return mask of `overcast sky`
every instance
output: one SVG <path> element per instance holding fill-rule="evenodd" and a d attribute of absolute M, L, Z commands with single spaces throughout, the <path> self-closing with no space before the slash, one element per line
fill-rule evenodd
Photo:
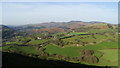
<path fill-rule="evenodd" d="M 101 21 L 109 23 L 116 24 L 118 23 L 118 3 L 116 2 L 5 2 L 1 5 L 3 5 L 3 24 L 8 25 L 18 25 L 31 24 L 47 22 L 53 22 L 51 21 L 59 22 L 75 20 L 80 21 Z"/>

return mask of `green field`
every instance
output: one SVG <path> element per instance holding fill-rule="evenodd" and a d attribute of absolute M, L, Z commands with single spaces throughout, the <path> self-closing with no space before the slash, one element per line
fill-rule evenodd
<path fill-rule="evenodd" d="M 118 40 L 118 34 L 117 29 L 113 29 L 105 27 L 105 29 L 103 28 L 99 29 L 101 30 L 97 30 L 101 27 L 99 25 L 102 27 L 106 25 L 107 24 L 93 24 L 91 26 L 81 27 L 73 29 L 68 29 L 68 31 L 62 32 L 49 33 L 45 32 L 41 33 L 37 32 L 38 33 L 32 33 L 25 36 L 15 36 L 8 40 L 6 39 L 4 39 L 3 45 L 1 49 L 3 52 L 14 53 L 21 54 L 27 56 L 41 59 L 54 60 L 60 60 L 75 63 L 81 63 L 90 65 L 105 66 L 117 66 L 118 60 Z M 91 58 L 93 60 L 88 60 Z M 38 39 L 39 38 L 41 39 Z"/>
<path fill-rule="evenodd" d="M 66 56 L 75 57 L 79 57 L 80 55 L 80 50 L 76 47 L 72 47 L 74 46 L 62 48 L 57 46 L 53 44 L 49 44 L 49 45 L 45 47 L 47 49 L 44 51 L 50 54 L 57 54 Z"/>
<path fill-rule="evenodd" d="M 99 51 L 105 54 L 100 58 L 100 64 L 105 65 L 114 66 L 118 66 L 118 49 L 104 49 Z"/>
<path fill-rule="evenodd" d="M 40 51 L 36 50 L 37 49 L 33 46 L 19 46 L 13 45 L 15 46 L 3 46 L 2 49 L 4 51 L 9 51 L 16 52 L 20 52 L 26 54 L 32 54 L 39 55 L 40 53 Z"/>
<path fill-rule="evenodd" d="M 66 43 L 64 42 L 69 42 L 69 44 L 67 44 L 62 47 L 61 47 L 57 45 L 53 42 L 48 44 L 49 45 L 47 45 L 42 48 L 45 48 L 44 52 L 48 53 L 49 54 L 55 54 L 64 56 L 69 57 L 76 57 L 81 58 L 82 56 L 81 51 L 84 49 L 89 50 L 93 50 L 94 52 L 94 56 L 98 57 L 100 61 L 98 62 L 100 63 L 94 64 L 92 65 L 104 65 L 102 66 L 106 65 L 108 66 L 117 65 L 117 59 L 116 55 L 117 57 L 116 51 L 118 50 L 107 50 L 113 48 L 118 48 L 118 42 L 117 38 L 112 38 L 114 37 L 110 34 L 106 34 L 107 36 L 108 37 L 101 35 L 93 35 L 97 38 L 96 39 L 90 35 L 81 35 L 79 36 L 80 33 L 71 32 L 72 35 L 76 35 L 75 36 L 68 38 L 62 39 L 63 42 Z M 3 51 L 8 52 L 18 52 L 26 54 L 29 54 L 40 55 L 41 53 L 42 52 L 37 49 L 37 46 L 40 46 L 40 44 L 42 44 L 50 40 L 56 40 L 57 38 L 44 39 L 36 40 L 35 38 L 40 35 L 35 35 L 35 37 L 31 38 L 33 37 L 27 37 L 21 38 L 23 37 L 17 38 L 17 40 L 16 41 L 12 41 L 4 43 L 7 45 L 2 47 Z M 90 43 L 84 46 L 76 46 L 75 47 L 76 43 L 79 45 L 82 45 L 83 43 L 81 42 L 88 42 Z M 24 43 L 24 41 L 29 40 L 30 38 L 30 41 L 25 43 L 27 46 L 18 46 L 16 45 L 20 45 Z M 60 37 L 62 38 L 67 37 L 71 36 L 70 35 L 63 33 L 66 35 L 62 36 Z M 89 44 L 93 42 L 96 42 L 96 44 Z M 114 57 L 112 54 L 110 53 L 114 53 Z M 114 36 L 117 37 L 116 33 Z M 78 39 L 79 41 L 79 43 L 77 43 Z M 54 35 L 52 36 L 56 36 L 58 35 Z M 11 44 L 11 46 L 8 45 Z M 58 34 L 60 34 L 59 32 Z M 49 56 L 48 58 L 50 58 Z M 53 60 L 53 57 L 52 58 Z"/>
<path fill-rule="evenodd" d="M 50 61 L 55 61 L 52 67 L 56 66 L 57 63 L 55 63 L 56 61 L 65 62 L 65 63 L 68 62 L 80 65 L 83 64 L 91 66 L 106 66 L 104 67 L 111 66 L 117 66 L 118 64 L 119 59 L 118 58 L 118 54 L 119 46 L 118 48 L 120 37 L 120 36 L 118 36 L 119 33 L 117 24 L 112 24 L 103 22 L 95 21 L 88 22 L 80 21 L 70 21 L 68 22 L 49 22 L 37 24 L 32 24 L 17 26 L 11 26 L 1 25 L 0 32 L 2 32 L 2 40 L 0 40 L 3 43 L 0 43 L 2 46 L 0 47 L 0 51 L 1 51 L 6 54 L 8 54 L 8 56 L 7 58 L 13 55 L 15 58 L 15 54 L 21 56 L 19 55 L 24 56 L 35 59 L 40 59 Z M 13 62 L 13 63 L 9 63 L 13 65 L 14 65 L 14 63 L 19 63 L 19 61 L 13 61 L 14 58 L 9 60 Z M 57 64 L 61 67 L 62 65 L 65 66 L 64 64 Z M 21 63 L 23 62 L 24 65 L 24 63 L 25 62 L 21 60 Z M 25 65 L 30 65 L 27 63 L 25 63 Z M 39 62 L 34 63 L 37 64 L 35 63 L 39 64 Z M 86 67 L 84 68 L 88 68 L 90 67 Z M 18 65 L 22 65 L 20 64 L 18 64 Z M 48 64 L 50 63 L 49 61 Z"/>
<path fill-rule="evenodd" d="M 67 34 L 72 35 L 76 35 L 83 34 L 87 34 L 87 32 L 72 32 Z"/>
<path fill-rule="evenodd" d="M 47 41 L 47 40 L 42 39 L 40 40 L 32 40 L 26 44 L 30 45 L 38 45 L 43 43 Z"/>
<path fill-rule="evenodd" d="M 85 49 L 94 50 L 95 53 L 93 54 L 96 56 L 100 59 L 100 63 L 94 65 L 105 65 L 110 66 L 115 65 L 116 67 L 117 63 L 116 60 L 117 62 L 117 58 L 118 60 L 117 53 L 118 55 L 117 50 L 108 50 L 111 48 L 118 48 L 118 41 L 114 41 L 116 42 L 102 42 L 98 44 L 93 45 L 81 46 L 75 47 L 77 46 L 66 46 L 62 48 L 57 46 L 53 44 L 51 44 L 45 47 L 46 48 L 45 51 L 46 52 L 50 54 L 55 54 L 67 56 L 72 57 L 81 57 L 81 50 Z M 108 63 L 107 60 L 112 61 Z M 101 57 L 102 53 L 104 56 Z M 116 63 L 113 64 L 113 62 L 116 62 Z M 114 53 L 114 55 L 111 54 Z M 104 64 L 105 63 L 107 64 Z"/>
<path fill-rule="evenodd" d="M 104 42 L 97 44 L 93 45 L 81 46 L 75 47 L 77 46 L 66 46 L 63 48 L 59 47 L 55 45 L 51 44 L 45 47 L 47 49 L 45 51 L 49 53 L 53 53 L 51 54 L 55 53 L 68 55 L 65 53 L 69 53 L 67 54 L 72 53 L 69 55 L 67 56 L 74 56 L 72 54 L 76 54 L 76 52 L 78 52 L 77 55 L 78 57 L 79 55 L 79 53 L 81 49 L 91 49 L 95 51 L 96 50 L 106 49 L 113 48 L 118 48 L 118 42 L 117 41 L 115 42 Z M 109 46 L 110 46 L 110 47 L 109 48 Z M 74 53 L 74 52 L 75 52 L 75 53 Z"/>

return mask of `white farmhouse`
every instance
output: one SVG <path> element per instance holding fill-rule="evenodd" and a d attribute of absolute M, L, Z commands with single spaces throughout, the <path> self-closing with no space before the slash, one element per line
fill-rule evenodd
<path fill-rule="evenodd" d="M 37 37 L 38 40 L 39 38 L 39 40 L 43 38 Z"/>

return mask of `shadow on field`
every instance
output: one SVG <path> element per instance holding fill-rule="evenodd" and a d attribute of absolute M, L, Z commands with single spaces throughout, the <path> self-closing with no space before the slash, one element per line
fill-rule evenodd
<path fill-rule="evenodd" d="M 37 67 L 42 68 L 46 68 L 44 67 L 49 68 L 69 68 L 67 67 L 71 68 L 75 68 L 79 67 L 80 68 L 110 68 L 108 67 L 104 67 L 92 66 L 81 64 L 73 63 L 62 61 L 58 61 L 48 60 L 44 60 L 40 59 L 32 58 L 17 54 L 11 53 L 7 53 L 3 52 L 2 54 L 4 55 L 2 55 L 3 59 L 2 68 L 11 68 L 9 67 L 14 68 L 12 67 L 20 68 L 18 67 L 23 68 L 28 68 L 29 66 L 29 68 L 33 67 L 34 68 L 39 68 Z"/>

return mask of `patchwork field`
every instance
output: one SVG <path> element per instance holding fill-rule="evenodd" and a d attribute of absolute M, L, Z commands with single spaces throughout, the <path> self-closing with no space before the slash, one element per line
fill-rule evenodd
<path fill-rule="evenodd" d="M 2 39 L 3 45 L 0 49 L 1 51 L 9 53 L 15 53 L 29 57 L 41 59 L 46 60 L 62 61 L 74 63 L 90 65 L 97 66 L 117 66 L 118 64 L 118 45 L 119 41 L 118 30 L 116 25 L 112 25 L 104 23 L 96 23 L 94 24 L 87 24 L 83 26 L 83 25 L 79 27 L 76 28 L 71 26 L 72 27 L 65 26 L 54 27 L 35 29 L 29 29 L 22 32 L 22 30 L 17 32 L 16 30 L 13 34 L 14 35 L 9 34 L 12 36 L 5 36 L 3 40 Z M 7 32 L 6 30 L 2 32 L 5 33 Z M 12 33 L 13 32 L 8 32 L 10 33 Z M 78 27 L 78 22 L 77 25 Z M 70 26 L 70 24 L 68 25 Z M 7 27 L 6 29 L 8 29 Z M 51 29 L 53 30 L 50 30 Z M 58 29 L 60 30 L 57 30 Z"/>
<path fill-rule="evenodd" d="M 72 57 L 78 57 L 83 56 L 81 54 L 81 50 L 86 49 L 90 50 L 94 50 L 95 53 L 93 54 L 98 57 L 99 57 L 100 61 L 100 62 L 94 65 L 98 65 L 102 66 L 100 65 L 105 66 L 117 66 L 118 64 L 118 48 L 117 50 L 118 46 L 118 41 L 114 41 L 116 42 L 104 42 L 93 45 L 83 46 L 77 46 L 79 47 L 71 46 L 66 46 L 62 48 L 57 46 L 53 44 L 51 44 L 45 47 L 46 48 L 45 51 L 46 52 L 50 54 L 56 54 Z"/>

